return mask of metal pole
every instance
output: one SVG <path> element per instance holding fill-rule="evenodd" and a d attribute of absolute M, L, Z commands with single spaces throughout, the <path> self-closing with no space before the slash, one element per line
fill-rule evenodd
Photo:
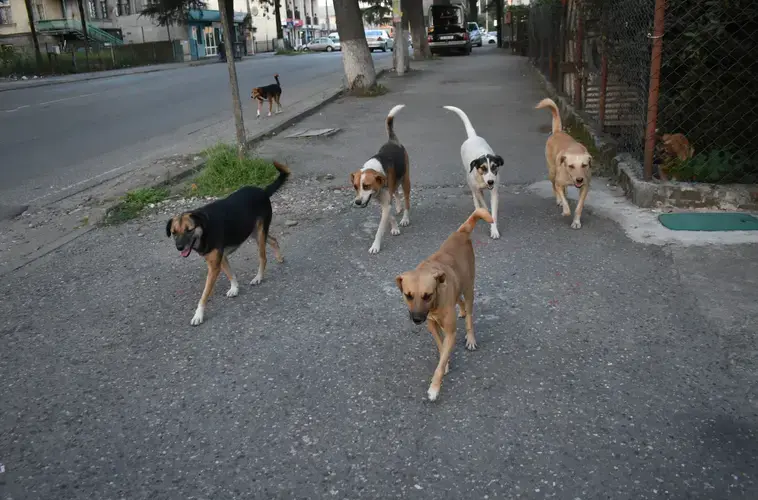
<path fill-rule="evenodd" d="M 646 136 L 644 154 L 644 180 L 648 181 L 652 179 L 653 156 L 655 145 L 655 131 L 657 127 L 659 93 L 660 87 L 660 76 L 662 45 L 662 38 L 664 33 L 665 13 L 665 0 L 656 0 L 655 5 L 653 43 L 651 61 L 649 89 L 647 119 Z"/>
<path fill-rule="evenodd" d="M 576 109 L 582 109 L 582 78 L 581 80 L 583 65 L 583 37 L 584 33 L 583 20 L 581 9 L 581 0 L 577 0 L 576 3 L 577 27 L 577 34 L 575 44 L 575 69 L 574 92 L 574 105 Z"/>

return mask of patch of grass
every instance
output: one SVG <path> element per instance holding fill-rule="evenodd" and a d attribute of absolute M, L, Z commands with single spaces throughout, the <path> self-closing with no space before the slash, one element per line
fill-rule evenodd
<path fill-rule="evenodd" d="M 585 128 L 574 124 L 569 125 L 564 130 L 575 139 L 586 147 L 592 157 L 598 159 L 600 152 L 596 147 L 593 138 Z"/>
<path fill-rule="evenodd" d="M 266 160 L 248 157 L 240 159 L 234 146 L 222 144 L 210 148 L 203 152 L 206 159 L 205 166 L 194 180 L 190 188 L 190 196 L 223 196 L 243 186 L 250 185 L 262 187 L 267 185 L 274 181 L 278 174 L 272 163 Z"/>
<path fill-rule="evenodd" d="M 275 55 L 292 56 L 297 56 L 306 54 L 310 52 L 311 51 L 298 51 L 286 49 L 280 49 L 275 52 Z"/>
<path fill-rule="evenodd" d="M 169 189 L 160 187 L 162 188 L 141 188 L 127 193 L 119 204 L 112 208 L 106 215 L 104 222 L 106 224 L 118 224 L 136 218 L 149 204 L 161 202 L 169 196 Z"/>
<path fill-rule="evenodd" d="M 356 88 L 350 91 L 349 95 L 356 97 L 370 97 L 368 98 L 381 96 L 387 94 L 390 90 L 382 84 L 377 84 L 372 87 L 367 89 L 361 88 Z"/>

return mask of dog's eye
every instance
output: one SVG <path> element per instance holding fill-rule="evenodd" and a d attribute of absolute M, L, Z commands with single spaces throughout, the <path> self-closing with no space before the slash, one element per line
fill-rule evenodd
<path fill-rule="evenodd" d="M 405 296 L 408 300 L 412 300 L 413 298 L 413 294 L 411 293 L 406 293 Z"/>
<path fill-rule="evenodd" d="M 431 294 L 426 293 L 422 295 L 422 300 L 427 301 L 429 301 L 431 298 Z"/>
<path fill-rule="evenodd" d="M 569 167 L 571 169 L 575 169 L 575 166 L 572 164 L 570 164 Z"/>
<path fill-rule="evenodd" d="M 366 184 L 365 183 L 362 187 L 362 189 L 367 191 L 371 189 L 370 185 Z"/>

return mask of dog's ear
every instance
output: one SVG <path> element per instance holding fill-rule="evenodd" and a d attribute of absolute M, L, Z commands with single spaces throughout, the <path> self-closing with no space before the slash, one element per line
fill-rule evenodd
<path fill-rule="evenodd" d="M 208 220 L 207 216 L 204 213 L 200 212 L 194 212 L 190 214 L 191 219 L 192 218 L 195 223 L 196 227 L 200 227 L 202 229 L 207 224 Z"/>
<path fill-rule="evenodd" d="M 559 159 L 559 163 L 564 165 L 567 159 L 565 155 L 561 155 Z"/>
<path fill-rule="evenodd" d="M 402 293 L 403 290 L 402 285 L 403 277 L 402 275 L 398 275 L 397 277 L 396 275 L 395 281 L 398 288 Z"/>
<path fill-rule="evenodd" d="M 168 220 L 166 224 L 166 235 L 167 237 L 171 237 L 171 227 L 173 222 L 173 218 L 172 218 Z"/>
<path fill-rule="evenodd" d="M 351 172 L 350 175 L 350 184 L 355 187 L 356 187 L 355 179 L 356 173 L 357 172 Z"/>
<path fill-rule="evenodd" d="M 499 155 L 495 155 L 493 158 L 493 160 L 498 167 L 502 166 L 504 165 L 504 161 L 502 157 Z"/>
<path fill-rule="evenodd" d="M 386 177 L 380 174 L 375 176 L 375 181 L 380 187 L 384 186 L 386 179 Z"/>
<path fill-rule="evenodd" d="M 446 279 L 446 275 L 445 275 L 444 271 L 439 270 L 435 270 L 433 274 L 433 276 L 439 285 L 445 283 Z"/>
<path fill-rule="evenodd" d="M 479 159 L 474 159 L 470 164 L 470 173 L 476 168 L 478 167 L 479 163 Z"/>
<path fill-rule="evenodd" d="M 591 168 L 592 167 L 593 159 L 590 155 L 588 158 L 588 161 L 587 168 Z"/>

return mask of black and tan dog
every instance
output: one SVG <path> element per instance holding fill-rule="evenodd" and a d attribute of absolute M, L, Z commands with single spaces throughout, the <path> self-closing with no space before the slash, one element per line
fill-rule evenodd
<path fill-rule="evenodd" d="M 260 117 L 262 105 L 264 100 L 268 100 L 269 106 L 268 116 L 271 116 L 273 104 L 275 101 L 277 105 L 277 114 L 281 112 L 282 108 L 280 103 L 280 99 L 282 91 L 279 79 L 279 75 L 275 73 L 274 77 L 277 83 L 253 88 L 251 92 L 251 98 L 258 100 L 257 113 L 257 117 Z"/>
<path fill-rule="evenodd" d="M 277 240 L 268 233 L 272 217 L 272 209 L 270 198 L 285 182 L 290 174 L 290 170 L 284 165 L 274 161 L 274 165 L 279 172 L 277 179 L 271 184 L 263 189 L 252 186 L 243 187 L 226 197 L 189 212 L 185 212 L 169 220 L 166 225 L 166 236 L 174 238 L 176 247 L 184 258 L 188 257 L 193 250 L 205 258 L 208 268 L 208 273 L 204 289 L 191 322 L 193 326 L 203 323 L 205 306 L 221 270 L 225 273 L 231 284 L 227 297 L 237 296 L 239 289 L 238 282 L 229 265 L 228 257 L 255 232 L 259 253 L 259 268 L 250 285 L 256 285 L 261 282 L 266 265 L 266 242 L 272 247 L 278 262 L 283 261 Z"/>

